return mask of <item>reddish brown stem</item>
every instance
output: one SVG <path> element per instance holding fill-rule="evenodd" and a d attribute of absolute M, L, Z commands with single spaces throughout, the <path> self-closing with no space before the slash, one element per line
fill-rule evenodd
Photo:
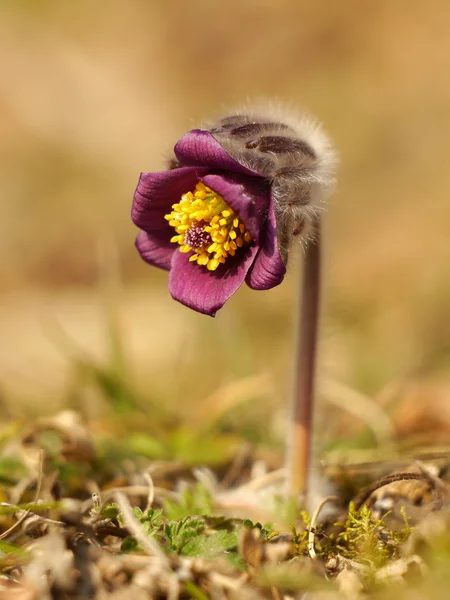
<path fill-rule="evenodd" d="M 307 495 L 308 487 L 308 480 L 310 465 L 315 378 L 315 371 L 320 301 L 320 220 L 317 216 L 315 223 L 315 233 L 313 242 L 308 243 L 305 251 L 299 301 L 302 305 L 299 309 L 298 328 L 296 343 L 294 373 L 294 382 L 291 415 L 291 432 L 287 463 L 288 473 L 288 489 L 291 496 L 297 497 L 301 494 Z"/>

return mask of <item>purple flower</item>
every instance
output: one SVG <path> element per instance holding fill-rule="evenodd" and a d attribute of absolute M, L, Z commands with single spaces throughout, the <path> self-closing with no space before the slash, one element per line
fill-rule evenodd
<path fill-rule="evenodd" d="M 142 173 L 135 193 L 131 218 L 141 230 L 136 241 L 137 249 L 144 260 L 150 264 L 169 271 L 169 290 L 174 299 L 199 312 L 213 316 L 245 281 L 251 289 L 266 290 L 280 284 L 284 277 L 286 270 L 278 245 L 273 195 L 270 179 L 258 173 L 257 169 L 245 166 L 233 158 L 209 131 L 196 129 L 189 132 L 177 143 L 174 150 L 178 161 L 171 170 L 153 173 Z"/>

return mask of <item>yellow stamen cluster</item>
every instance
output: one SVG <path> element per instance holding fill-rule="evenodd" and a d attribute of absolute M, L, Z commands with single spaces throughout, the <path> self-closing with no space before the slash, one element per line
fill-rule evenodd
<path fill-rule="evenodd" d="M 234 256 L 237 249 L 251 242 L 251 235 L 246 231 L 245 226 L 237 215 L 221 196 L 200 182 L 198 182 L 193 192 L 188 192 L 182 196 L 180 202 L 173 205 L 171 213 L 164 216 L 171 226 L 175 228 L 177 235 L 173 236 L 170 241 L 180 244 L 179 250 L 184 253 L 194 252 L 188 260 L 204 266 L 211 271 L 216 270 L 220 264 L 223 264 L 229 255 Z"/>

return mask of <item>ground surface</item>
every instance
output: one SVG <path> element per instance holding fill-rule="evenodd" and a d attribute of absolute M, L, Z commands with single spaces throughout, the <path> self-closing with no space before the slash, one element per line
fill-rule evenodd
<path fill-rule="evenodd" d="M 246 442 L 229 458 L 222 457 L 213 465 L 193 466 L 184 461 L 164 459 L 164 442 L 147 433 L 137 436 L 115 435 L 131 417 L 125 413 L 121 423 L 108 422 L 109 433 L 92 433 L 100 424 L 85 424 L 78 413 L 68 410 L 24 425 L 11 425 L 2 431 L 0 522 L 1 526 L 0 557 L 1 567 L 0 598 L 30 600 L 86 598 L 100 599 L 205 598 L 244 598 L 301 599 L 306 591 L 309 598 L 401 597 L 436 598 L 448 577 L 450 517 L 447 510 L 449 489 L 445 479 L 447 457 L 442 450 L 422 452 L 422 459 L 408 463 L 406 456 L 390 462 L 329 466 L 321 476 L 334 485 L 333 494 L 308 514 L 283 497 L 283 469 L 273 469 L 280 457 L 277 452 L 259 451 Z"/>

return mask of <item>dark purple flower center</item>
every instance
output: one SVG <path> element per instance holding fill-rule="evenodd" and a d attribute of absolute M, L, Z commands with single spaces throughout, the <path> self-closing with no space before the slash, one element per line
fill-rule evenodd
<path fill-rule="evenodd" d="M 202 249 L 206 246 L 209 246 L 212 242 L 211 234 L 204 230 L 204 223 L 200 222 L 200 223 L 192 225 L 190 229 L 185 233 L 184 238 L 184 243 L 194 249 Z"/>

